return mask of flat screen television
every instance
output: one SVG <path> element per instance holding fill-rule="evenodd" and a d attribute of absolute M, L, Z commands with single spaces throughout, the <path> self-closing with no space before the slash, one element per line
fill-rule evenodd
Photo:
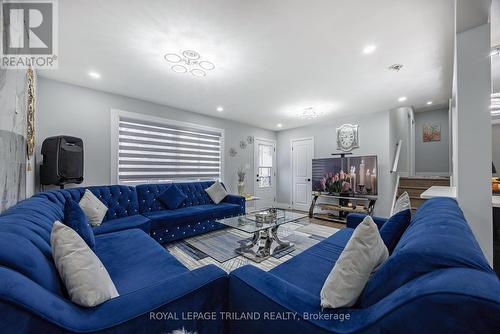
<path fill-rule="evenodd" d="M 313 159 L 312 164 L 312 187 L 313 191 L 318 192 L 335 194 L 337 193 L 353 195 L 378 195 L 378 176 L 377 155 L 369 155 L 367 156 L 353 156 Z"/>

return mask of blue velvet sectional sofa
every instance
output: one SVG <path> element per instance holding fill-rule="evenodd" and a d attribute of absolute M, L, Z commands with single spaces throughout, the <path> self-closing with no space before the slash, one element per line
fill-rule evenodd
<path fill-rule="evenodd" d="M 285 333 L 289 334 L 324 333 L 500 333 L 500 282 L 484 257 L 456 201 L 448 198 L 437 198 L 428 201 L 418 209 L 411 223 L 387 261 L 373 274 L 355 306 L 350 308 L 320 310 L 320 289 L 353 232 L 353 228 L 362 221 L 362 215 L 348 216 L 348 228 L 344 229 L 268 272 L 249 265 L 240 268 L 230 273 L 229 292 L 229 309 L 237 314 L 244 312 L 258 312 L 262 315 L 259 320 L 235 320 L 229 322 L 229 333 Z M 376 218 L 377 225 L 382 226 L 386 219 Z"/>
<path fill-rule="evenodd" d="M 204 190 L 211 182 L 192 182 L 177 184 L 189 198 L 177 210 L 167 210 L 155 199 L 166 185 L 147 185 L 135 187 L 119 186 L 88 187 L 108 208 L 103 224 L 94 229 L 96 243 L 95 252 L 108 271 L 120 295 L 94 308 L 83 308 L 71 302 L 52 260 L 50 238 L 52 224 L 57 220 L 64 220 L 64 203 L 69 198 L 79 201 L 86 188 L 75 188 L 41 193 L 21 202 L 0 215 L 0 333 L 95 333 L 168 333 L 177 329 L 200 333 L 223 333 L 226 325 L 221 319 L 206 320 L 188 315 L 224 311 L 227 304 L 227 273 L 215 266 L 211 265 L 190 271 L 158 243 L 169 241 L 219 228 L 214 219 L 244 213 L 244 197 L 228 195 L 222 204 L 214 205 Z"/>
<path fill-rule="evenodd" d="M 250 265 L 239 268 L 228 275 L 216 266 L 211 265 L 190 271 L 158 243 L 218 228 L 212 221 L 217 217 L 243 212 L 244 200 L 237 196 L 228 197 L 217 214 L 214 205 L 199 191 L 209 184 L 187 184 L 181 185 L 190 198 L 176 213 L 162 214 L 164 207 L 155 200 L 164 185 L 90 187 L 91 191 L 109 207 L 104 224 L 94 229 L 96 236 L 95 252 L 109 272 L 120 296 L 92 308 L 82 308 L 70 301 L 53 262 L 49 243 L 52 224 L 56 220 L 63 220 L 64 203 L 67 198 L 80 199 L 84 188 L 53 191 L 39 194 L 18 204 L 0 215 L 0 333 L 169 333 L 177 329 L 200 333 L 433 333 L 500 333 L 500 283 L 485 259 L 455 200 L 442 198 L 430 200 L 420 208 L 390 257 L 371 278 L 355 307 L 332 310 L 321 310 L 319 296 L 323 283 L 362 217 L 350 214 L 347 227 L 268 272 Z M 376 224 L 382 227 L 386 219 L 376 218 Z M 212 321 L 198 317 L 216 314 Z M 224 320 L 218 312 L 228 312 Z"/>

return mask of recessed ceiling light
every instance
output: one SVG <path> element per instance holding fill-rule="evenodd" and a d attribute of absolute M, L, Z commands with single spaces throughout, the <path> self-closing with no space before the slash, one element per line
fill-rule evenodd
<path fill-rule="evenodd" d="M 399 102 L 403 102 L 407 100 L 407 97 L 406 97 L 402 96 L 404 97 L 399 97 L 398 100 Z"/>
<path fill-rule="evenodd" d="M 429 101 L 425 104 L 430 105 L 434 104 L 433 103 L 433 101 Z"/>
<path fill-rule="evenodd" d="M 376 50 L 376 46 L 372 44 L 368 45 L 363 48 L 363 52 L 364 54 L 368 54 L 372 53 Z"/>
<path fill-rule="evenodd" d="M 222 112 L 224 110 L 222 106 L 218 106 L 216 110 L 219 112 Z"/>
<path fill-rule="evenodd" d="M 95 79 L 99 79 L 101 76 L 100 74 L 94 71 L 91 71 L 87 74 L 91 77 Z"/>
<path fill-rule="evenodd" d="M 278 128 L 281 128 L 282 126 L 281 122 L 280 124 L 279 122 L 277 125 Z"/>

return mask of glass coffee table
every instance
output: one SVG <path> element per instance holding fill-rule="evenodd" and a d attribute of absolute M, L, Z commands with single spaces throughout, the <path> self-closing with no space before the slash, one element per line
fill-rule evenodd
<path fill-rule="evenodd" d="M 275 253 L 287 250 L 292 251 L 294 247 L 293 243 L 283 240 L 278 237 L 278 230 L 279 226 L 307 217 L 307 214 L 303 214 L 279 209 L 276 210 L 276 218 L 269 222 L 265 222 L 261 223 L 257 221 L 255 214 L 268 209 L 262 209 L 257 211 L 248 213 L 244 215 L 217 220 L 217 222 L 226 226 L 248 233 L 253 234 L 252 240 L 244 244 L 235 250 L 235 252 L 255 262 L 261 262 L 265 260 Z M 271 250 L 273 243 L 277 244 L 272 253 Z"/>

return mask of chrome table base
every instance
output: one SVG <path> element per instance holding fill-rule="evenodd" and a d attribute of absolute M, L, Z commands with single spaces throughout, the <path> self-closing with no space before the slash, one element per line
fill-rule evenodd
<path fill-rule="evenodd" d="M 255 232 L 253 236 L 251 241 L 234 250 L 239 254 L 255 262 L 259 263 L 269 258 L 272 254 L 276 254 L 282 252 L 286 250 L 292 251 L 294 247 L 293 243 L 279 239 L 277 232 L 279 226 L 275 226 L 267 229 Z M 274 248 L 271 254 L 271 247 L 274 241 L 278 245 Z M 257 250 L 252 249 L 257 245 Z"/>

